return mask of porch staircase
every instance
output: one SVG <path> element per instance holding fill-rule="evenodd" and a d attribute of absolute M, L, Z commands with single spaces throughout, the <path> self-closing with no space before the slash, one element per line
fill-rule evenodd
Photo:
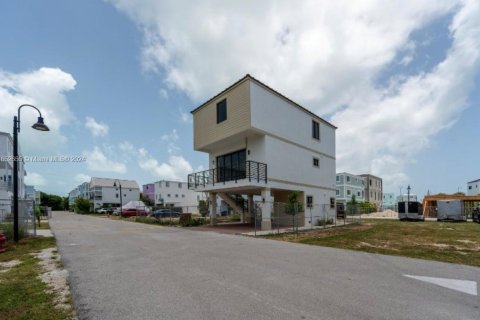
<path fill-rule="evenodd" d="M 232 208 L 234 212 L 241 215 L 244 211 L 244 208 L 237 204 L 236 200 L 228 194 L 224 193 L 217 193 L 218 196 L 224 201 Z"/>

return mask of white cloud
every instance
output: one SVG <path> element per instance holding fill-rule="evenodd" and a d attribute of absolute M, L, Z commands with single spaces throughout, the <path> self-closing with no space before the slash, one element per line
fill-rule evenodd
<path fill-rule="evenodd" d="M 127 172 L 127 168 L 125 164 L 121 162 L 117 162 L 109 159 L 99 147 L 95 146 L 92 151 L 86 151 L 82 154 L 86 157 L 86 162 L 88 169 L 95 171 L 108 172 L 118 173 L 123 174 Z"/>
<path fill-rule="evenodd" d="M 424 73 L 406 78 L 403 82 L 395 84 L 384 91 L 372 90 L 370 96 L 364 100 L 352 100 L 348 108 L 335 114 L 332 119 L 335 124 L 339 126 L 337 144 L 338 167 L 355 172 L 369 171 L 373 173 L 385 176 L 387 181 L 405 182 L 407 178 L 403 171 L 405 167 L 418 152 L 428 146 L 430 139 L 440 131 L 453 125 L 466 105 L 466 99 L 473 86 L 475 77 L 480 67 L 480 25 L 475 22 L 480 14 L 480 5 L 474 2 L 470 2 L 457 13 L 450 27 L 453 43 L 444 61 L 440 63 L 429 73 Z"/>
<path fill-rule="evenodd" d="M 135 151 L 135 149 L 133 145 L 129 142 L 127 141 L 125 141 L 119 144 L 119 148 L 120 150 L 129 154 L 130 154 Z"/>
<path fill-rule="evenodd" d="M 168 87 L 182 91 L 198 102 L 202 102 L 248 72 L 319 114 L 333 114 L 331 121 L 340 128 L 337 132 L 337 168 L 357 173 L 368 172 L 385 176 L 388 183 L 394 179 L 406 179 L 405 165 L 421 150 L 428 146 L 429 140 L 441 130 L 451 126 L 464 108 L 479 68 L 479 50 L 480 46 L 478 16 L 480 16 L 478 1 L 439 1 L 421 0 L 412 2 L 398 1 L 323 1 L 253 1 L 231 2 L 203 1 L 195 4 L 194 11 L 189 1 L 164 1 L 146 0 L 134 3 L 126 0 L 112 0 L 114 5 L 133 19 L 144 32 L 143 67 L 145 71 L 166 74 L 165 83 Z M 445 59 L 432 69 L 409 76 L 395 77 L 388 88 L 378 88 L 375 81 L 392 62 L 399 66 L 413 64 L 416 57 L 412 33 L 449 14 L 454 16 L 450 29 L 453 43 Z"/>
<path fill-rule="evenodd" d="M 13 116 L 17 114 L 18 107 L 23 104 L 32 104 L 41 110 L 46 125 L 50 128 L 50 132 L 41 132 L 31 129 L 30 126 L 37 121 L 38 113 L 30 108 L 22 108 L 21 117 L 21 132 L 19 136 L 22 152 L 26 155 L 46 155 L 57 154 L 59 147 L 66 142 L 66 138 L 61 131 L 62 127 L 69 125 L 74 119 L 66 98 L 65 93 L 74 89 L 77 84 L 72 75 L 57 68 L 45 68 L 23 73 L 13 73 L 0 70 L 0 128 L 9 129 L 10 134 L 13 123 Z"/>
<path fill-rule="evenodd" d="M 26 177 L 25 178 L 25 183 L 29 185 L 32 185 L 36 187 L 40 187 L 45 186 L 47 185 L 47 181 L 41 174 L 34 172 L 28 172 Z"/>
<path fill-rule="evenodd" d="M 78 183 L 80 184 L 85 182 L 89 182 L 91 178 L 90 176 L 82 173 L 78 173 L 80 174 L 75 175 L 74 179 L 76 183 Z"/>
<path fill-rule="evenodd" d="M 186 181 L 188 174 L 192 173 L 193 169 L 189 162 L 181 156 L 177 156 L 173 155 L 169 156 L 168 161 L 163 163 L 161 163 L 157 160 L 144 148 L 140 148 L 138 151 L 139 156 L 138 161 L 140 168 L 148 172 L 157 178 L 161 179 L 172 180 Z"/>
<path fill-rule="evenodd" d="M 94 118 L 90 117 L 86 117 L 85 126 L 91 133 L 94 137 L 106 136 L 108 134 L 109 128 L 107 124 L 101 122 L 97 122 Z"/>
<path fill-rule="evenodd" d="M 178 147 L 176 143 L 179 138 L 178 134 L 176 129 L 173 129 L 171 133 L 167 134 L 164 134 L 161 138 L 161 140 L 167 143 L 167 152 L 170 154 L 172 154 L 178 151 L 179 151 L 180 148 Z"/>
<path fill-rule="evenodd" d="M 186 112 L 180 110 L 179 113 L 180 111 L 180 116 L 181 122 L 186 123 L 192 123 L 193 121 L 192 117 L 190 113 Z"/>

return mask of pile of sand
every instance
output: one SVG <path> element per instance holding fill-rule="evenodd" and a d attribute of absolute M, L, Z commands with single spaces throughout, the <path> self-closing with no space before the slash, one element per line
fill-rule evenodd
<path fill-rule="evenodd" d="M 398 219 L 398 213 L 392 210 L 388 209 L 382 212 L 376 212 L 368 214 L 362 215 L 362 217 L 369 218 L 383 218 Z"/>

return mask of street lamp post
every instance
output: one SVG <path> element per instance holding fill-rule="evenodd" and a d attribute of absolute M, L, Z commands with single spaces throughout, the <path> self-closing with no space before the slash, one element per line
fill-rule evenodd
<path fill-rule="evenodd" d="M 37 122 L 31 127 L 40 131 L 49 131 L 49 128 L 44 124 L 44 120 L 39 109 L 32 105 L 28 104 L 21 104 L 18 109 L 17 116 L 14 116 L 13 123 L 13 172 L 14 192 L 13 197 L 14 209 L 14 241 L 18 243 L 19 237 L 19 220 L 18 212 L 19 208 L 18 203 L 18 161 L 20 161 L 18 154 L 18 132 L 20 132 L 20 112 L 22 107 L 30 107 L 35 109 L 38 111 L 39 115 Z"/>
<path fill-rule="evenodd" d="M 409 210 L 409 204 L 410 200 L 409 202 L 410 196 L 410 189 L 411 191 L 410 185 L 408 185 L 407 190 L 407 209 L 406 211 L 408 214 Z"/>
<path fill-rule="evenodd" d="M 118 181 L 119 190 L 120 194 L 120 210 L 119 215 L 121 218 L 122 212 L 122 205 L 123 207 L 122 200 L 122 187 L 120 181 L 115 179 L 113 187 L 117 187 L 117 181 Z"/>

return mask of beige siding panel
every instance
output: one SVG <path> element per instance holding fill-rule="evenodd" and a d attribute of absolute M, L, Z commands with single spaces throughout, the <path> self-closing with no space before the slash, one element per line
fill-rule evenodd
<path fill-rule="evenodd" d="M 210 103 L 193 114 L 194 128 L 194 150 L 201 150 L 208 145 L 251 128 L 250 88 L 249 81 L 251 81 L 247 79 L 235 87 L 228 91 L 223 95 L 218 97 Z M 217 125 L 216 110 L 217 103 L 226 98 L 227 100 L 227 120 Z"/>

